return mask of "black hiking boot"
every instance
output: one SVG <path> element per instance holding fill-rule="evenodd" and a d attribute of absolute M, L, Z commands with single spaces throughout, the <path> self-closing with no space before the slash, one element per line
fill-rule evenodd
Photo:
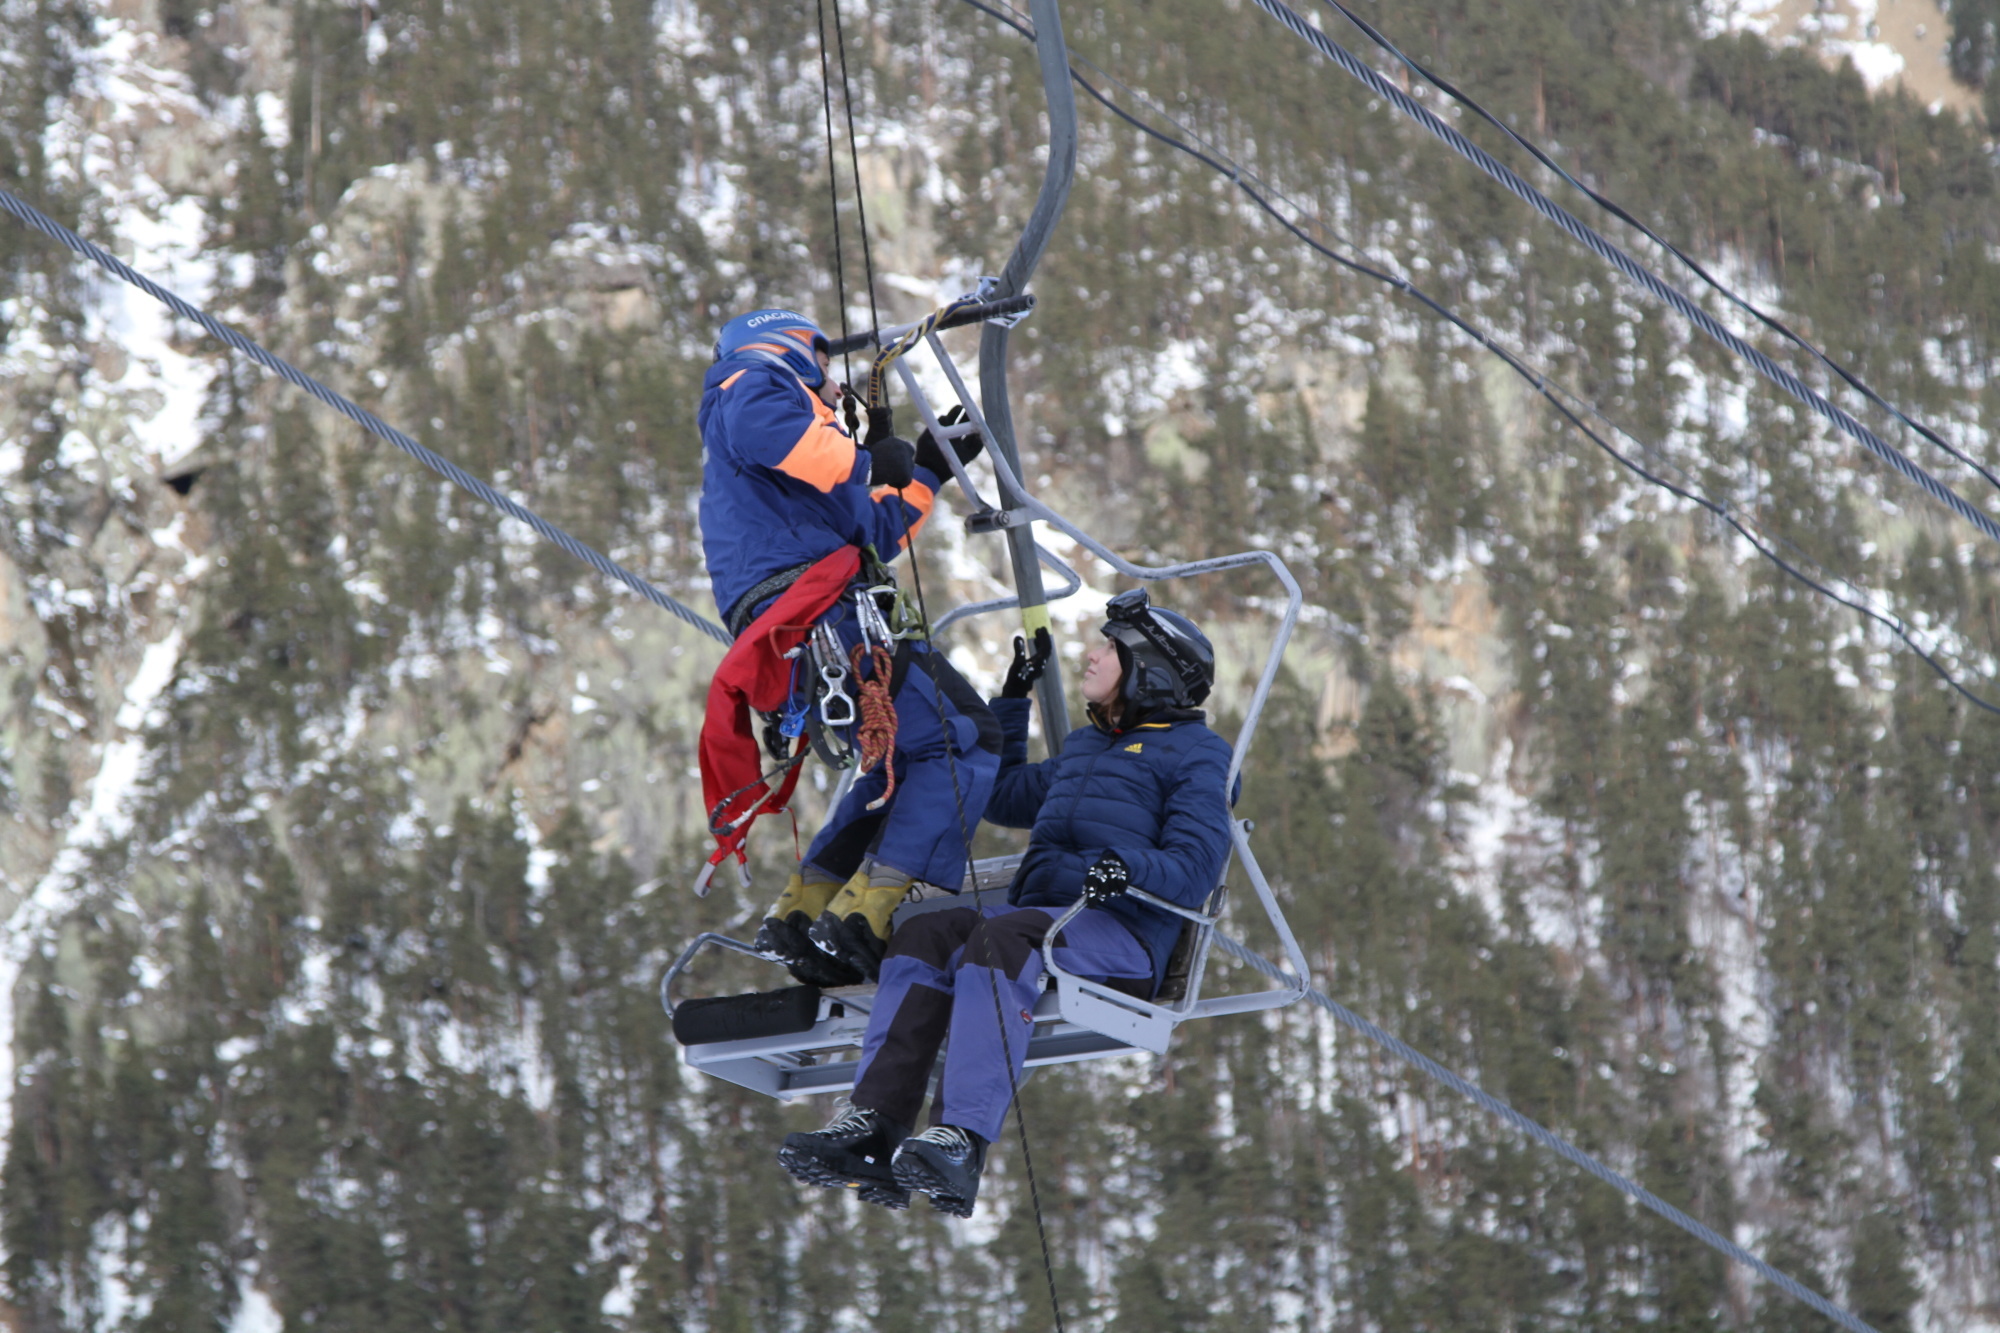
<path fill-rule="evenodd" d="M 822 956 L 835 965 L 861 974 L 870 983 L 878 981 L 881 961 L 885 954 L 894 913 L 912 888 L 912 881 L 905 877 L 884 885 L 872 884 L 866 868 L 848 881 L 812 924 L 807 934 Z"/>
<path fill-rule="evenodd" d="M 801 912 L 793 912 L 782 918 L 766 917 L 753 940 L 753 948 L 763 957 L 785 964 L 792 976 L 801 983 L 825 989 L 861 984 L 863 975 L 816 947 L 808 934 L 813 921 Z"/>
<path fill-rule="evenodd" d="M 764 957 L 785 964 L 796 981 L 824 989 L 857 984 L 863 979 L 859 972 L 816 948 L 807 934 L 815 919 L 841 887 L 824 881 L 807 886 L 801 874 L 794 871 L 785 890 L 769 912 L 753 940 L 753 948 Z"/>
<path fill-rule="evenodd" d="M 855 1189 L 862 1201 L 897 1210 L 909 1207 L 910 1191 L 898 1183 L 891 1162 L 896 1149 L 909 1131 L 871 1109 L 851 1108 L 821 1130 L 789 1134 L 778 1152 L 779 1161 L 797 1180 L 822 1187 Z"/>
<path fill-rule="evenodd" d="M 928 1193 L 933 1209 L 960 1218 L 972 1217 L 988 1146 L 981 1136 L 953 1125 L 939 1125 L 904 1140 L 893 1158 L 893 1172 L 896 1183 L 907 1191 Z"/>

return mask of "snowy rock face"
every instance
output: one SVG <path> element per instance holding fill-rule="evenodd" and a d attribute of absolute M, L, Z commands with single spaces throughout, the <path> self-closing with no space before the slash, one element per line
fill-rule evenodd
<path fill-rule="evenodd" d="M 13 1078 L 1 1223 L 19 1327 L 1024 1327 L 1046 1317 L 1024 1162 L 1006 1145 L 973 1229 L 796 1193 L 770 1149 L 825 1108 L 779 1108 L 681 1071 L 652 994 L 662 968 L 698 929 L 748 930 L 791 861 L 779 821 L 759 828 L 754 889 L 686 894 L 705 842 L 693 739 L 716 648 L 26 230 L 0 239 L 0 886 Z M 1134 559 L 1186 559 L 1262 545 L 1286 556 L 1309 598 L 1241 800 L 1323 987 L 1884 1329 L 2000 1327 L 2000 885 L 1992 871 L 2000 731 L 1886 630 L 1816 596 L 1699 508 L 1618 467 L 1525 379 L 1385 287 L 1324 263 L 1222 179 L 1087 106 L 1079 184 L 1012 360 L 1028 482 Z M 913 318 L 1000 268 L 1035 197 L 1043 133 L 1031 50 L 973 10 L 887 3 L 843 12 L 860 181 L 852 180 L 833 41 L 841 268 L 835 269 L 818 39 L 800 12 L 698 4 L 65 4 L 0 7 L 0 154 L 5 186 L 704 612 L 693 414 L 715 322 L 750 304 L 796 304 L 864 328 L 862 208 L 882 319 Z M 1171 1056 L 1040 1075 L 1024 1104 L 1067 1322 L 1074 1327 L 1791 1327 L 1784 1299 L 1305 1012 L 1187 1030 Z M 1802 573 L 1891 616 L 1973 692 L 1994 696 L 1994 558 L 1908 488 L 1243 9 L 1121 4 L 1067 16 L 1080 71 L 1174 134 L 1214 147 L 1306 234 L 1432 292 L 1518 354 L 1611 449 L 1730 510 Z M 1992 149 L 1976 125 L 1896 95 L 1873 48 L 1769 51 L 1807 26 L 1779 9 L 1504 6 L 1398 13 L 1393 34 L 1988 467 L 2000 258 Z M 1234 727 L 1281 607 L 1273 585 L 1230 575 L 1158 593 L 1211 627 L 1223 660 L 1216 718 Z M 1008 592 L 1001 554 L 948 496 L 917 543 L 932 610 Z M 1116 579 L 1064 539 L 1086 588 L 1054 609 L 1066 663 L 1078 662 Z M 953 631 L 948 650 L 973 680 L 997 684 L 1014 626 L 991 616 Z M 749 965 L 699 978 L 707 990 L 775 984 Z M 831 784 L 815 771 L 798 804 L 809 831 Z M 1969 495 L 1974 471 L 1918 454 Z"/>

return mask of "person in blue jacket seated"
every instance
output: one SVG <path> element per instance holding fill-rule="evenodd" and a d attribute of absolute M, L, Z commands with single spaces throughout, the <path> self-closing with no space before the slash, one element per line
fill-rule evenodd
<path fill-rule="evenodd" d="M 999 1134 L 1022 1069 L 1045 971 L 1041 946 L 1055 920 L 1081 897 L 1090 902 L 1056 940 L 1055 957 L 1065 969 L 1148 999 L 1157 987 L 1184 923 L 1127 895 L 1129 886 L 1199 910 L 1219 881 L 1229 846 L 1230 816 L 1225 788 L 1231 746 L 1207 726 L 1200 708 L 1214 680 L 1214 649 L 1193 623 L 1133 590 L 1111 600 L 1104 641 L 1089 652 L 1081 685 L 1091 721 L 1068 736 L 1057 758 L 1027 763 L 1029 691 L 1047 659 L 1050 639 L 1041 631 L 1033 654 L 1017 639 L 1014 663 L 993 709 L 1004 731 L 1001 766 L 985 816 L 994 823 L 1033 830 L 1005 906 L 951 908 L 908 917 L 889 940 L 848 1111 L 820 1131 L 789 1135 L 778 1153 L 784 1166 L 805 1183 L 857 1189 L 864 1200 L 900 1209 L 919 1191 L 941 1212 L 970 1217 L 989 1145 Z M 950 1052 L 928 1130 L 911 1133 L 939 1050 L 948 1039 Z"/>
<path fill-rule="evenodd" d="M 829 340 L 811 318 L 790 309 L 763 309 L 736 316 L 720 329 L 698 412 L 704 454 L 699 524 L 714 596 L 731 634 L 740 637 L 805 573 L 846 547 L 866 553 L 858 586 L 881 580 L 928 516 L 950 465 L 928 429 L 915 444 L 882 431 L 858 446 L 834 413 L 843 388 L 830 374 Z M 957 893 L 963 882 L 969 839 L 999 766 L 1000 729 L 978 692 L 925 640 L 903 641 L 891 685 L 898 716 L 893 762 L 898 784 L 886 801 L 886 764 L 857 779 L 811 845 L 762 923 L 754 945 L 810 985 L 835 986 L 874 980 L 894 910 L 918 881 Z M 849 653 L 861 639 L 852 587 L 821 616 Z M 984 441 L 976 433 L 949 442 L 962 463 L 976 457 Z"/>

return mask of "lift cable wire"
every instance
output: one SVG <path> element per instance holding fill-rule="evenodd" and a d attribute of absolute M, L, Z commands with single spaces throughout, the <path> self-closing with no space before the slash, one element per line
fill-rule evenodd
<path fill-rule="evenodd" d="M 1747 1267 L 1789 1295 L 1853 1333 L 1877 1333 L 1869 1324 L 1823 1297 L 1505 1103 L 1313 987 L 1306 997 L 1341 1025 L 1357 1033 L 1561 1157 L 1608 1184 L 1721 1253 Z M 1288 981 L 1289 977 L 1279 966 L 1218 931 L 1215 941 L 1230 955 L 1270 978 Z"/>
<path fill-rule="evenodd" d="M 537 534 L 727 647 L 734 641 L 725 628 L 668 595 L 649 582 L 469 473 L 240 333 L 142 275 L 99 246 L 87 240 L 5 190 L 0 190 L 0 208 L 147 294 L 218 339 L 336 411 L 488 505 L 532 528 Z"/>
<path fill-rule="evenodd" d="M 1167 134 L 1126 111 L 1073 69 L 1072 78 L 1086 93 L 1126 123 L 1228 177 L 1250 199 L 1300 241 L 1334 263 L 1407 294 L 1500 359 L 1555 407 L 1568 422 L 1613 460 L 1643 480 L 1705 510 L 1730 527 L 1776 568 L 1810 589 L 1882 626 L 1908 646 L 1943 682 L 1977 708 L 1989 714 L 2000 715 L 2000 706 L 1964 685 L 1931 648 L 1925 648 L 1903 616 L 1874 607 L 1851 582 L 1825 575 L 1815 578 L 1801 567 L 1810 559 L 1793 542 L 1758 531 L 1753 521 L 1726 501 L 1708 496 L 1688 474 L 1611 420 L 1602 410 L 1551 380 L 1502 343 L 1401 276 L 1336 251 L 1309 234 L 1277 208 L 1267 196 L 1248 182 L 1256 177 L 1238 165 L 1213 156 Z M 1652 455 L 1654 465 L 1682 473 L 1679 484 L 1634 460 L 1585 423 L 1583 415 L 1593 416 Z M 963 1 L 1032 39 L 1032 31 L 1018 19 L 977 0 Z M 1775 548 L 1782 543 L 1799 558 L 1789 560 Z M 1847 585 L 1847 593 L 1832 586 L 1837 582 Z M 1302 213 L 1306 211 L 1294 201 L 1286 201 Z"/>
<path fill-rule="evenodd" d="M 1458 88 L 1399 49 L 1386 36 L 1338 0 L 1322 0 L 1359 29 L 1384 52 L 1494 128 L 1579 192 L 1670 254 L 1720 296 L 1807 353 L 1868 400 L 1938 448 L 1976 472 L 1995 488 L 2000 488 L 1999 476 L 1882 397 L 1847 367 L 1824 352 L 1819 347 L 1712 275 L 1707 268 L 1615 201 L 1580 180 L 1546 152 Z"/>
<path fill-rule="evenodd" d="M 1378 96 L 1391 103 L 1482 170 L 1488 176 L 1656 298 L 1667 304 L 1717 343 L 1749 363 L 1760 374 L 1802 402 L 1993 541 L 2000 542 L 2000 524 L 1858 420 L 1722 324 L 1679 289 L 1666 282 L 1545 195 L 1367 64 L 1320 31 L 1280 0 L 1254 0 L 1258 6 Z"/>

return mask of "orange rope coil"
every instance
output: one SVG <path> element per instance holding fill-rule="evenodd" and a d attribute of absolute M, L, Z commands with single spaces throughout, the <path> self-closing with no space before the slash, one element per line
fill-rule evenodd
<path fill-rule="evenodd" d="M 893 759 L 898 723 L 897 712 L 890 694 L 893 658 L 887 647 L 877 644 L 865 648 L 858 645 L 852 649 L 853 676 L 858 688 L 859 720 L 855 728 L 855 738 L 860 757 L 857 772 L 865 775 L 881 763 L 887 772 L 887 785 L 882 795 L 864 807 L 870 811 L 882 808 L 894 794 L 896 783 Z M 862 669 L 865 661 L 872 667 L 873 674 L 864 680 Z"/>

